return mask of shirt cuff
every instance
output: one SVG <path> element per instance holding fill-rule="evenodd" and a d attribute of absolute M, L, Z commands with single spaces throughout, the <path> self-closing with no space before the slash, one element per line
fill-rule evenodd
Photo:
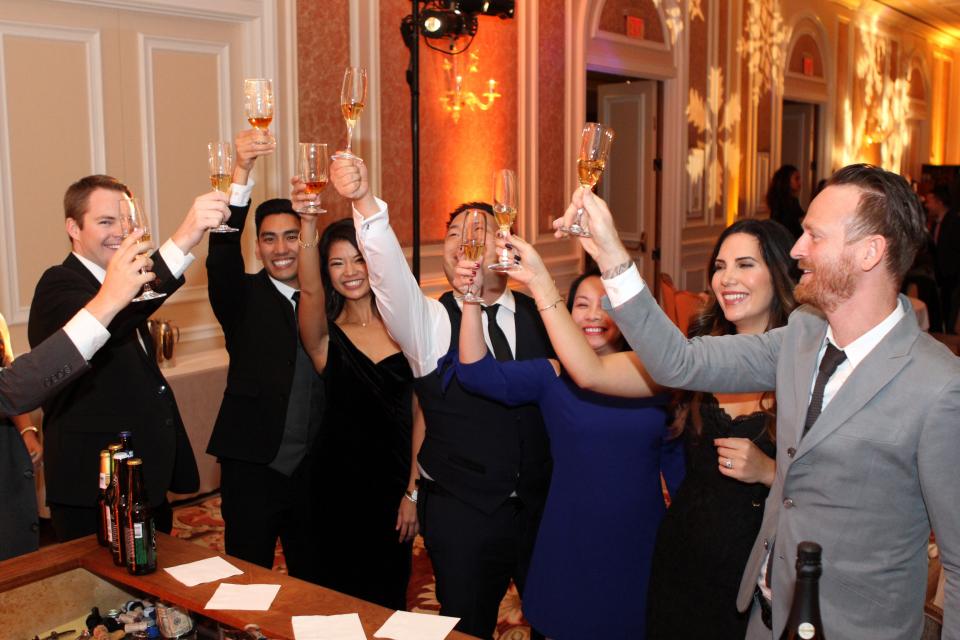
<path fill-rule="evenodd" d="M 171 274 L 175 279 L 179 279 L 196 258 L 192 253 L 184 254 L 176 244 L 170 239 L 163 244 L 159 250 L 160 255 L 166 264 Z"/>
<path fill-rule="evenodd" d="M 354 222 L 361 243 L 368 234 L 377 232 L 389 229 L 389 224 L 388 207 L 385 201 L 375 197 L 375 201 L 378 207 L 377 213 L 366 217 L 359 213 L 355 206 L 352 206 Z"/>
<path fill-rule="evenodd" d="M 610 279 L 601 279 L 606 291 L 611 307 L 615 308 L 626 302 L 644 290 L 646 285 L 639 273 L 635 263 L 624 272 Z"/>
<path fill-rule="evenodd" d="M 230 200 L 229 204 L 232 206 L 242 207 L 247 206 L 251 198 L 252 191 L 256 183 L 252 179 L 248 179 L 246 184 L 231 183 Z"/>
<path fill-rule="evenodd" d="M 86 309 L 82 308 L 66 324 L 63 328 L 64 332 L 86 360 L 90 360 L 95 353 L 108 341 L 110 334 L 104 326 Z"/>

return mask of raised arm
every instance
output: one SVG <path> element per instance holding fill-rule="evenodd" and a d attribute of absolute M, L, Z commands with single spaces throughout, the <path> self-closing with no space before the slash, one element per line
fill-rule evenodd
<path fill-rule="evenodd" d="M 462 312 L 461 326 L 459 338 L 459 359 L 462 364 L 471 364 L 481 360 L 487 355 L 488 351 L 484 338 L 481 315 L 481 305 L 477 302 L 464 302 Z M 478 290 L 482 288 L 482 283 L 484 272 L 481 261 L 472 261 L 461 258 L 456 270 L 457 279 L 454 284 L 464 283 L 463 290 L 468 285 L 474 285 Z"/>
<path fill-rule="evenodd" d="M 301 212 L 300 249 L 298 263 L 298 278 L 300 286 L 300 300 L 298 306 L 298 321 L 301 338 L 305 349 L 310 357 L 317 372 L 323 372 L 326 364 L 329 342 L 328 321 L 325 310 L 325 297 L 322 284 L 319 250 L 319 236 L 317 228 L 317 214 Z"/>

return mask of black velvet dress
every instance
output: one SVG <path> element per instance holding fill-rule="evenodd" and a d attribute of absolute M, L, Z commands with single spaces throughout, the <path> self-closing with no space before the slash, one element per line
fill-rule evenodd
<path fill-rule="evenodd" d="M 648 601 L 648 640 L 682 640 L 686 639 L 743 640 L 748 618 L 736 610 L 736 598 L 745 565 L 761 524 L 768 488 L 762 484 L 746 484 L 720 474 L 714 439 L 722 437 L 748 437 L 768 456 L 775 457 L 775 446 L 766 430 L 768 416 L 760 412 L 731 419 L 712 394 L 702 394 L 700 409 L 702 432 L 698 438 L 690 428 L 684 432 L 687 466 L 686 476 L 668 510 L 659 530 L 653 558 Z"/>
<path fill-rule="evenodd" d="M 398 543 L 399 532 L 395 530 L 398 508 L 408 483 L 411 453 L 412 407 L 412 372 L 403 354 L 399 352 L 375 363 L 357 348 L 334 322 L 330 322 L 329 352 L 325 372 L 327 406 L 316 451 L 316 498 L 317 566 L 315 582 L 332 589 L 394 609 L 406 609 L 406 589 L 410 574 L 412 543 Z"/>

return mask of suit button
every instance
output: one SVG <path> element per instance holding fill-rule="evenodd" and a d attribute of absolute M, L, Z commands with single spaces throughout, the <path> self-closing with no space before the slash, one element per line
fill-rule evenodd
<path fill-rule="evenodd" d="M 764 539 L 763 544 L 763 546 L 765 550 L 769 549 L 769 541 L 766 539 Z"/>
<path fill-rule="evenodd" d="M 34 472 L 32 469 L 28 469 L 23 472 L 24 477 L 27 478 L 33 478 L 34 476 Z"/>
<path fill-rule="evenodd" d="M 795 454 L 796 454 L 796 450 L 793 446 L 787 449 L 787 454 L 790 458 L 794 458 Z"/>
<path fill-rule="evenodd" d="M 33 523 L 32 523 L 30 527 L 31 531 L 35 533 L 38 532 L 39 528 L 39 524 L 35 522 Z"/>
<path fill-rule="evenodd" d="M 164 420 L 164 425 L 171 428 L 174 426 L 174 422 L 172 418 L 168 418 Z"/>
<path fill-rule="evenodd" d="M 788 498 L 783 501 L 783 503 L 784 507 L 788 509 L 793 507 L 794 506 L 794 502 L 792 499 Z"/>

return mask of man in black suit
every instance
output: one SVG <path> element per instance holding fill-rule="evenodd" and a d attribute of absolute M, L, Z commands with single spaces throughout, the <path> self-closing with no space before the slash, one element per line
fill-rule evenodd
<path fill-rule="evenodd" d="M 341 196 L 352 200 L 358 243 L 367 264 L 380 313 L 386 326 L 403 351 L 416 377 L 415 390 L 425 417 L 426 433 L 418 458 L 421 474 L 419 494 L 410 498 L 417 501 L 420 526 L 434 570 L 442 614 L 461 618 L 456 629 L 483 638 L 491 638 L 497 623 L 499 606 L 512 578 L 522 592 L 552 469 L 548 438 L 537 406 L 511 408 L 464 391 L 449 371 L 451 350 L 458 346 L 462 302 L 458 291 L 447 291 L 439 301 L 425 296 L 408 268 L 404 253 L 389 223 L 387 204 L 370 194 L 366 166 L 356 159 L 339 159 L 331 167 L 331 181 Z M 507 288 L 505 275 L 486 277 L 482 291 L 487 321 L 484 326 L 488 346 L 498 359 L 532 359 L 552 356 L 550 344 L 533 299 Z M 452 211 L 443 247 L 443 268 L 451 286 L 460 253 L 461 229 L 469 209 L 483 210 L 487 226 L 486 264 L 497 261 L 494 239 L 496 228 L 490 204 L 469 202 Z M 306 202 L 301 183 L 295 190 L 297 202 Z"/>
<path fill-rule="evenodd" d="M 934 189 L 925 195 L 924 200 L 928 212 L 935 220 L 932 236 L 934 244 L 936 275 L 941 297 L 941 308 L 946 333 L 956 333 L 956 327 L 958 311 L 958 285 L 960 285 L 960 213 L 954 208 L 948 187 L 944 185 L 937 185 Z"/>
<path fill-rule="evenodd" d="M 256 255 L 264 267 L 255 274 L 245 274 L 240 233 L 211 235 L 207 261 L 209 298 L 224 332 L 230 359 L 227 386 L 207 451 L 218 458 L 221 466 L 221 510 L 225 524 L 225 552 L 270 569 L 279 536 L 290 575 L 303 578 L 309 574 L 314 545 L 310 532 L 312 499 L 309 453 L 318 430 L 323 391 L 321 380 L 299 340 L 295 314 L 299 285 L 297 279 L 300 221 L 288 199 L 274 199 L 263 202 L 256 210 Z M 257 157 L 273 152 L 276 143 L 258 143 L 253 130 L 240 133 L 236 139 L 236 164 L 233 175 L 230 225 L 241 230 L 245 227 L 253 184 L 248 175 Z"/>
<path fill-rule="evenodd" d="M 45 476 L 48 502 L 57 539 L 63 541 L 87 535 L 96 531 L 96 481 L 100 451 L 115 440 L 118 430 L 132 430 L 136 455 L 144 460 L 145 483 L 159 531 L 169 532 L 172 528 L 172 512 L 166 498 L 167 491 L 187 493 L 196 490 L 199 484 L 197 466 L 173 395 L 156 362 L 145 320 L 168 298 L 133 303 L 115 316 L 108 326 L 111 338 L 90 361 L 92 370 L 43 404 L 46 447 Z M 99 292 L 107 263 L 121 245 L 120 201 L 130 190 L 111 176 L 86 176 L 69 187 L 64 198 L 66 229 L 74 249 L 62 264 L 47 269 L 36 286 L 30 314 L 27 334 L 33 347 L 49 337 Z M 170 295 L 185 283 L 182 274 L 194 258 L 189 253 L 208 229 L 220 223 L 228 214 L 226 195 L 212 192 L 197 198 L 180 227 L 152 257 L 156 278 L 153 289 Z"/>

